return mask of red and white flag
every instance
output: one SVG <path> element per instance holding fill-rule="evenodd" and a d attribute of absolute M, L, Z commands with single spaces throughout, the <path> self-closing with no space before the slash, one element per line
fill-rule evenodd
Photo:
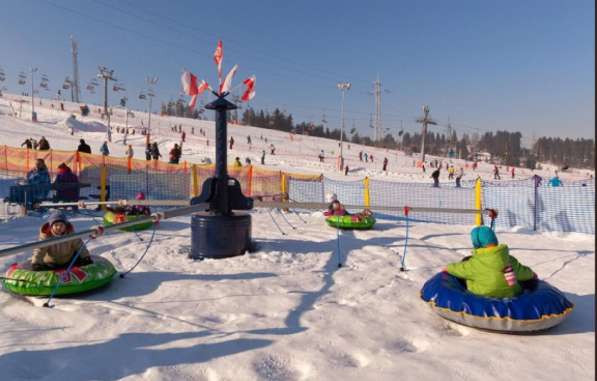
<path fill-rule="evenodd" d="M 224 93 L 229 91 L 231 87 L 232 80 L 238 68 L 238 65 L 234 65 L 233 67 L 226 76 L 223 83 L 221 83 L 220 88 L 220 92 L 219 90 L 220 95 Z"/>
<path fill-rule="evenodd" d="M 255 88 L 256 77 L 254 75 L 244 80 L 243 83 L 246 87 L 245 91 L 241 97 L 242 102 L 247 102 L 251 100 L 255 96 L 255 92 L 254 88 Z"/>
<path fill-rule="evenodd" d="M 221 40 L 219 40 L 215 51 L 214 52 L 214 60 L 217 66 L 219 83 L 220 85 L 222 81 L 222 70 L 223 50 L 223 45 Z"/>
<path fill-rule="evenodd" d="M 192 96 L 197 95 L 198 91 L 197 81 L 197 77 L 195 75 L 188 71 L 184 71 L 181 77 L 181 82 L 183 90 L 186 95 Z"/>
<path fill-rule="evenodd" d="M 188 105 L 190 109 L 194 109 L 198 98 L 209 86 L 207 82 L 202 79 L 199 83 L 196 76 L 190 72 L 184 71 L 181 77 L 181 83 L 185 94 L 191 96 L 191 100 L 190 100 Z"/>

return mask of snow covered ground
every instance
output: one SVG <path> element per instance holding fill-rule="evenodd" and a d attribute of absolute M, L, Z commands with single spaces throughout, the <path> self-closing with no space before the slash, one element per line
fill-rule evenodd
<path fill-rule="evenodd" d="M 562 379 L 589 380 L 595 377 L 594 348 L 594 241 L 592 236 L 543 234 L 499 233 L 500 240 L 509 244 L 514 255 L 562 290 L 577 307 L 565 323 L 546 333 L 528 336 L 494 334 L 456 325 L 439 318 L 418 298 L 421 285 L 447 262 L 456 261 L 469 252 L 468 226 L 417 224 L 411 228 L 407 260 L 408 272 L 398 272 L 405 231 L 402 221 L 379 220 L 375 230 L 348 232 L 340 236 L 342 268 L 337 268 L 336 231 L 325 227 L 320 213 L 284 216 L 274 213 L 274 217 L 286 235 L 280 234 L 267 213 L 261 210 L 254 212 L 254 237 L 261 247 L 256 253 L 230 259 L 195 262 L 187 258 L 190 242 L 189 218 L 163 221 L 145 260 L 125 279 L 116 278 L 110 287 L 82 297 L 55 300 L 56 308 L 48 309 L 37 306 L 0 292 L 0 336 L 0 370 L 6 379 L 57 379 L 244 380 L 327 380 L 502 379 L 506 378 L 554 380 Z M 133 234 L 113 235 L 90 243 L 90 250 L 111 260 L 121 270 L 129 268 L 146 248 L 151 232 L 143 232 L 141 241 Z M 0 248 L 35 238 L 38 219 L 27 217 L 1 227 Z M 83 217 L 74 219 L 79 229 L 89 226 L 93 221 Z M 2 269 L 16 259 L 8 258 L 0 263 Z"/>
<path fill-rule="evenodd" d="M 398 271 L 406 234 L 403 220 L 380 219 L 372 231 L 343 232 L 338 253 L 336 231 L 326 226 L 321 213 L 285 214 L 272 212 L 276 224 L 265 210 L 253 210 L 253 235 L 259 246 L 258 252 L 224 260 L 192 261 L 186 257 L 190 249 L 190 224 L 188 216 L 161 222 L 145 260 L 126 279 L 117 278 L 106 288 L 80 297 L 57 299 L 53 310 L 41 307 L 42 300 L 22 299 L 0 291 L 0 374 L 2 379 L 83 380 L 382 380 L 462 380 L 493 379 L 590 380 L 595 378 L 594 292 L 595 266 L 594 235 L 551 233 L 538 234 L 517 230 L 497 232 L 500 240 L 510 246 L 512 254 L 566 294 L 577 305 L 570 317 L 555 329 L 535 335 L 507 335 L 484 332 L 450 323 L 436 316 L 418 296 L 423 283 L 446 264 L 470 254 L 469 226 L 413 223 L 409 230 L 407 272 Z M 301 137 L 291 143 L 287 134 L 250 127 L 232 126 L 231 133 L 240 145 L 230 156 L 258 155 L 266 144 L 259 141 L 261 133 L 276 144 L 279 154 L 266 160 L 272 167 L 334 174 L 333 163 L 319 163 L 316 158 L 319 149 L 336 150 L 334 141 Z M 0 136 L 4 144 L 19 145 L 27 136 L 47 137 L 54 148 L 73 149 L 80 134 L 97 152 L 104 133 L 90 131 L 71 134 L 62 124 L 69 114 L 47 109 L 38 110 L 41 122 L 37 124 L 7 116 L 8 102 L 0 100 Z M 138 234 L 111 234 L 89 243 L 91 252 L 111 260 L 120 271 L 132 266 L 150 243 L 151 230 Z M 151 117 L 160 128 L 156 138 L 166 148 L 180 138 L 169 131 L 168 124 L 203 125 L 212 141 L 208 148 L 200 137 L 190 137 L 183 157 L 192 162 L 213 155 L 213 126 L 207 122 Z M 429 181 L 412 165 L 412 158 L 390 153 L 390 175 L 381 175 L 382 149 L 365 149 L 376 157 L 352 177 L 361 179 L 365 174 L 403 181 Z M 41 218 L 31 216 L 0 224 L 0 249 L 36 239 Z M 98 223 L 90 216 L 74 215 L 73 223 L 80 230 Z M 15 261 L 25 260 L 31 253 L 0 259 L 0 271 Z M 142 157 L 142 136 L 131 138 L 138 157 Z M 110 150 L 118 154 L 125 152 L 117 134 Z M 244 136 L 251 134 L 255 147 L 249 150 Z M 482 176 L 490 176 L 490 166 L 481 166 Z M 356 153 L 363 147 L 351 146 L 355 168 Z M 102 122 L 99 118 L 76 118 L 86 122 Z M 584 172 L 565 175 L 583 177 Z M 338 254 L 344 266 L 338 269 Z"/>

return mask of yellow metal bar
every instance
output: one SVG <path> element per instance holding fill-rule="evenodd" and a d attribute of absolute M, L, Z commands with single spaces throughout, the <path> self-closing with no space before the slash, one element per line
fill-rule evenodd
<path fill-rule="evenodd" d="M 367 177 L 365 177 L 364 181 L 363 179 L 364 193 L 364 204 L 366 208 L 370 208 L 370 195 L 369 182 L 369 178 Z"/>
<path fill-rule="evenodd" d="M 101 167 L 100 178 L 100 201 L 104 202 L 105 200 L 106 202 L 107 190 L 107 179 L 108 171 L 107 167 L 104 163 Z M 102 204 L 102 208 L 105 212 L 106 206 Z"/>
<path fill-rule="evenodd" d="M 192 187 L 193 197 L 197 197 L 199 194 L 199 181 L 196 164 L 192 164 Z"/>
<path fill-rule="evenodd" d="M 475 186 L 475 209 L 479 210 L 480 212 L 482 209 L 482 185 L 481 180 L 479 177 L 476 181 Z M 483 225 L 483 222 L 482 213 L 479 213 L 475 215 L 475 225 L 478 226 Z"/>
<path fill-rule="evenodd" d="M 281 172 L 281 182 L 280 189 L 282 194 L 288 193 L 287 192 L 287 174 L 283 172 Z"/>

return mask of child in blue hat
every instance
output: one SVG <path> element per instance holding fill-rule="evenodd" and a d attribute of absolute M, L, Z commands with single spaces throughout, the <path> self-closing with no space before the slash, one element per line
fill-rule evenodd
<path fill-rule="evenodd" d="M 528 267 L 520 264 L 516 258 L 510 255 L 508 245 L 500 244 L 493 230 L 486 226 L 477 226 L 471 230 L 471 240 L 474 248 L 472 257 L 465 261 L 449 264 L 446 269 L 449 274 L 465 280 L 467 285 L 467 289 L 472 293 L 483 296 L 501 298 L 512 298 L 523 292 L 520 283 L 536 278 L 536 274 Z"/>

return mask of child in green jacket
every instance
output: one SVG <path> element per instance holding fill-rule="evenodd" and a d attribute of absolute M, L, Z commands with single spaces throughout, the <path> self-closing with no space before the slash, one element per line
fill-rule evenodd
<path fill-rule="evenodd" d="M 446 269 L 448 273 L 456 277 L 466 280 L 467 289 L 472 293 L 482 296 L 501 298 L 513 298 L 523 292 L 519 282 L 526 281 L 536 278 L 536 274 L 529 268 L 519 263 L 513 256 L 509 255 L 508 245 L 499 244 L 495 233 L 488 226 L 477 226 L 471 232 L 471 237 L 474 248 L 472 257 L 465 261 L 449 264 Z"/>

